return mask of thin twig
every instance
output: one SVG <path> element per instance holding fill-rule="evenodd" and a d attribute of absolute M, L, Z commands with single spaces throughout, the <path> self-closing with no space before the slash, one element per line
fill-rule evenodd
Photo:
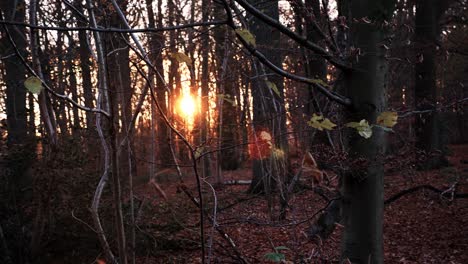
<path fill-rule="evenodd" d="M 91 230 L 96 233 L 98 233 L 94 228 L 83 220 L 79 218 L 74 215 L 74 210 L 72 210 L 71 213 L 72 217 L 76 220 L 80 222 L 86 226 Z"/>
<path fill-rule="evenodd" d="M 10 43 L 13 47 L 17 56 L 19 57 L 22 63 L 27 69 L 31 74 L 40 80 L 44 88 L 48 91 L 53 95 L 57 97 L 65 100 L 82 110 L 85 111 L 93 112 L 102 114 L 107 117 L 110 117 L 109 113 L 101 109 L 93 108 L 89 108 L 85 106 L 83 106 L 76 102 L 71 98 L 67 95 L 63 95 L 56 92 L 41 78 L 39 76 L 36 72 L 26 61 L 19 51 L 17 46 L 12 37 L 6 25 L 3 25 L 5 31 L 8 37 Z M 0 14 L 0 20 L 1 18 L 1 12 Z M 0 23 L 1 25 L 1 20 Z"/>
<path fill-rule="evenodd" d="M 270 26 L 276 29 L 301 45 L 309 49 L 322 56 L 335 66 L 343 70 L 353 70 L 350 66 L 341 61 L 336 59 L 333 55 L 328 53 L 326 50 L 316 44 L 309 41 L 304 37 L 291 30 L 283 25 L 278 21 L 270 17 L 259 10 L 245 0 L 234 0 L 241 6 L 250 13 Z"/>
<path fill-rule="evenodd" d="M 17 22 L 11 21 L 6 21 L 0 18 L 0 24 L 5 26 L 9 25 L 16 26 L 21 26 L 33 29 L 43 30 L 58 31 L 91 31 L 105 33 L 135 33 L 156 32 L 160 32 L 176 30 L 204 26 L 210 26 L 221 25 L 226 24 L 226 21 L 216 20 L 218 21 L 213 21 L 199 22 L 182 25 L 158 28 L 140 28 L 128 29 L 97 27 L 61 27 L 45 26 L 33 25 L 26 23 Z"/>
<path fill-rule="evenodd" d="M 351 106 L 351 99 L 328 89 L 317 82 L 316 80 L 293 74 L 282 69 L 277 66 L 273 63 L 263 54 L 259 51 L 252 45 L 251 45 L 243 38 L 236 31 L 236 35 L 246 49 L 264 65 L 274 72 L 282 76 L 292 80 L 308 84 L 313 86 L 326 96 L 327 98 L 345 106 Z M 223 1 L 228 18 L 228 26 L 235 30 L 237 27 L 233 19 L 232 13 L 230 9 L 229 4 L 224 0 Z"/>

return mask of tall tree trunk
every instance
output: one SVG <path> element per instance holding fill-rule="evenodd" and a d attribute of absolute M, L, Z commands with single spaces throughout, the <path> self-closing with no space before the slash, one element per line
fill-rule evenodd
<path fill-rule="evenodd" d="M 88 108 L 94 108 L 94 96 L 92 88 L 91 70 L 92 66 L 91 55 L 88 37 L 85 31 L 78 31 L 79 46 L 78 51 L 79 52 L 81 72 L 82 76 L 82 85 L 84 101 L 84 105 Z M 86 127 L 89 133 L 95 125 L 94 124 L 94 114 L 88 111 L 86 113 Z M 75 0 L 75 6 L 77 10 L 83 13 L 83 7 L 80 0 Z M 77 20 L 78 26 L 86 26 L 86 24 L 83 20 L 78 17 Z"/>
<path fill-rule="evenodd" d="M 200 51 L 202 59 L 201 68 L 201 111 L 200 115 L 201 123 L 201 141 L 205 143 L 208 139 L 209 130 L 210 126 L 209 117 L 209 55 L 209 34 L 203 34 L 201 41 L 201 51 Z M 202 0 L 202 21 L 208 21 L 210 13 L 210 0 Z M 210 165 L 210 161 L 206 155 L 203 159 L 203 176 L 208 178 L 211 174 Z M 207 27 L 202 27 L 205 32 L 207 31 Z"/>
<path fill-rule="evenodd" d="M 429 153 L 430 157 L 421 167 L 427 169 L 436 168 L 448 164 L 446 157 L 447 128 L 443 121 L 441 114 L 436 111 L 437 103 L 440 94 L 436 82 L 436 71 L 437 43 L 441 30 L 439 22 L 442 15 L 448 7 L 448 1 L 442 0 L 431 0 L 427 1 L 419 0 L 416 3 L 415 32 L 414 36 L 416 57 L 418 58 L 415 67 L 415 105 L 418 110 L 433 110 L 433 112 L 417 116 L 415 126 L 416 146 L 421 149 Z M 432 152 L 440 152 L 436 155 L 432 156 Z"/>
<path fill-rule="evenodd" d="M 106 43 L 107 52 L 110 53 L 107 57 L 108 70 L 110 93 L 111 98 L 113 102 L 113 112 L 116 120 L 120 120 L 122 126 L 120 129 L 117 125 L 116 132 L 117 139 L 121 139 L 125 137 L 124 133 L 128 130 L 128 126 L 131 120 L 132 114 L 132 104 L 131 100 L 133 91 L 131 87 L 129 56 L 129 48 L 127 44 L 129 38 L 127 34 L 107 34 Z M 122 149 L 119 159 L 121 173 L 127 175 L 129 170 L 136 168 L 129 168 L 127 154 L 131 151 L 125 143 Z M 119 28 L 124 28 L 121 18 L 113 6 L 108 6 L 109 22 L 109 26 Z M 123 0 L 118 0 L 117 3 L 124 14 L 125 14 L 127 6 L 127 1 Z M 130 136 L 129 140 L 130 142 L 129 146 L 133 149 L 133 140 Z"/>
<path fill-rule="evenodd" d="M 77 78 L 76 80 L 75 68 L 73 62 L 76 57 L 74 51 L 75 43 L 72 37 L 68 34 L 68 40 L 70 44 L 68 50 L 68 55 L 72 57 L 66 60 L 66 67 L 68 72 L 67 76 L 69 81 L 69 90 L 72 96 L 72 98 L 75 102 L 79 102 L 78 95 Z M 73 122 L 72 123 L 72 135 L 77 138 L 79 137 L 79 133 L 81 125 L 80 123 L 79 110 L 77 107 L 72 107 L 72 114 L 73 112 L 72 118 Z"/>
<path fill-rule="evenodd" d="M 168 78 L 169 76 L 168 85 L 170 90 L 169 103 L 171 107 L 168 113 L 175 113 L 172 111 L 176 110 L 176 100 L 182 95 L 181 78 L 179 70 L 180 63 L 175 57 L 171 56 L 170 61 L 169 71 Z M 177 25 L 179 19 L 177 15 L 175 0 L 170 0 L 167 2 L 168 14 L 168 26 L 172 26 Z M 169 32 L 169 48 L 170 55 L 175 54 L 179 51 L 177 47 L 178 43 L 178 31 L 174 30 Z M 179 158 L 180 160 L 185 161 L 188 156 L 184 158 L 185 148 L 181 140 L 173 142 L 177 145 L 173 146 L 178 150 Z M 182 117 L 182 127 L 178 127 L 179 131 L 182 131 L 183 134 L 186 134 L 186 128 L 185 124 L 184 117 Z"/>
<path fill-rule="evenodd" d="M 230 43 L 225 27 L 216 27 L 213 31 L 213 37 L 216 43 L 215 48 L 215 53 L 217 65 L 216 68 L 218 72 L 217 89 L 217 93 L 221 93 L 228 100 L 219 100 L 223 106 L 219 113 L 222 113 L 220 122 L 221 128 L 219 137 L 221 142 L 221 168 L 224 170 L 236 170 L 240 165 L 240 155 L 238 146 L 239 142 L 239 127 L 237 119 L 238 113 L 238 109 L 237 105 L 233 103 L 236 93 L 235 89 L 238 87 L 234 70 L 230 68 L 232 60 L 232 56 L 229 43 Z M 224 9 L 222 5 L 214 3 L 214 19 L 223 19 Z"/>
<path fill-rule="evenodd" d="M 27 122 L 26 99 L 26 90 L 24 86 L 24 82 L 26 78 L 26 71 L 25 67 L 18 56 L 14 55 L 15 53 L 14 47 L 11 45 L 6 31 L 2 30 L 1 50 L 1 56 L 5 58 L 3 61 L 5 69 L 3 79 L 6 84 L 6 108 L 8 135 L 7 142 L 10 147 L 18 147 L 23 148 L 27 138 Z M 0 8 L 5 20 L 24 23 L 25 15 L 24 1 L 6 1 L 1 3 Z M 22 56 L 26 58 L 26 37 L 24 28 L 20 27 L 10 27 L 8 31 Z M 14 181 L 22 182 L 23 173 L 28 164 L 24 164 L 13 171 L 16 175 Z M 18 164 L 23 162 L 18 159 Z M 26 165 L 23 169 L 19 168 Z"/>
<path fill-rule="evenodd" d="M 209 34 L 203 34 L 201 37 L 201 49 L 200 51 L 202 60 L 201 65 L 201 100 L 200 123 L 200 137 L 202 142 L 206 142 L 208 140 L 208 136 L 210 128 L 209 115 L 209 93 L 210 89 L 209 84 L 209 54 L 209 48 L 210 38 Z M 210 13 L 210 0 L 202 0 L 202 21 L 208 21 Z M 203 159 L 203 177 L 209 177 L 211 174 L 210 165 L 210 161 L 206 155 Z M 203 27 L 203 31 L 207 31 L 208 27 Z"/>
<path fill-rule="evenodd" d="M 110 164 L 111 160 L 110 148 L 103 131 L 102 115 L 96 115 L 96 127 L 102 147 L 104 164 L 103 173 L 95 191 L 91 208 L 91 215 L 93 219 L 94 226 L 97 231 L 96 233 L 107 261 L 113 263 L 117 263 L 116 259 L 110 247 L 99 216 L 99 209 L 100 201 L 104 188 L 108 182 L 109 174 L 111 174 L 113 169 Z M 103 43 L 101 33 L 95 31 L 93 33 L 96 46 L 98 73 L 98 87 L 99 85 L 96 107 L 110 113 L 111 106 L 109 106 L 109 88 L 107 78 L 107 68 Z M 124 248 L 125 240 L 125 235 L 123 232 L 123 225 L 121 202 L 119 199 L 114 199 L 117 228 L 118 239 L 117 240 L 119 247 L 119 254 L 124 254 L 124 256 L 120 255 L 122 262 L 126 261 Z M 89 15 L 90 26 L 97 27 L 95 12 L 94 13 L 95 7 L 90 0 L 86 0 L 86 4 Z M 113 185 L 114 197 L 117 192 L 115 190 L 119 191 L 118 185 Z M 113 120 L 110 120 L 110 125 L 113 125 Z"/>
<path fill-rule="evenodd" d="M 348 151 L 350 155 L 353 167 L 347 174 L 343 175 L 342 183 L 344 232 L 342 242 L 342 260 L 348 259 L 353 263 L 383 263 L 383 179 L 384 175 L 383 164 L 385 140 L 383 130 L 374 128 L 372 137 L 368 139 L 359 136 L 355 130 L 350 131 L 347 142 L 349 147 Z M 391 18 L 393 7 L 391 1 L 384 1 L 360 0 L 351 2 L 349 6 L 352 17 L 346 17 L 350 23 L 351 39 L 351 47 L 360 47 L 362 56 L 352 62 L 354 71 L 346 73 L 347 89 L 347 95 L 352 99 L 352 105 L 350 109 L 349 121 L 359 121 L 365 118 L 370 123 L 375 123 L 378 114 L 386 110 L 386 85 L 387 63 L 385 56 L 385 50 L 382 44 L 387 40 L 383 23 Z M 366 18 L 371 19 L 371 24 L 361 21 Z M 365 160 L 365 165 L 358 165 L 358 160 Z"/>
<path fill-rule="evenodd" d="M 107 34 L 105 41 L 105 45 L 107 57 L 106 64 L 106 72 L 107 76 L 109 93 L 108 100 L 109 111 L 111 116 L 107 131 L 109 137 L 111 173 L 114 204 L 115 223 L 119 253 L 119 263 L 127 264 L 127 248 L 122 206 L 122 194 L 121 183 L 122 175 L 128 175 L 130 169 L 128 159 L 128 153 L 131 149 L 132 140 L 129 138 L 130 144 L 124 144 L 119 154 L 119 143 L 124 136 L 122 132 L 126 133 L 131 119 L 131 99 L 132 93 L 130 76 L 129 55 L 129 48 L 127 44 L 129 40 L 128 35 L 118 34 Z M 119 13 L 120 10 L 125 15 L 128 1 L 122 0 L 118 0 L 115 7 L 112 3 L 102 3 L 107 16 L 103 17 L 109 21 L 107 26 L 119 28 L 127 28 Z M 122 123 L 122 127 L 118 126 Z"/>
<path fill-rule="evenodd" d="M 57 41 L 55 46 L 51 48 L 53 56 L 55 55 L 56 58 L 57 70 L 55 78 L 55 84 L 59 93 L 61 94 L 65 94 L 66 80 L 65 68 L 64 67 L 65 61 L 71 61 L 73 58 L 66 58 L 69 54 L 65 53 L 63 48 L 64 42 L 64 32 L 57 32 Z M 60 134 L 64 139 L 68 134 L 68 126 L 67 122 L 68 120 L 66 112 L 66 106 L 67 102 L 53 98 L 55 102 L 56 110 L 55 109 L 57 123 L 60 130 Z M 61 6 L 61 2 L 57 1 L 55 7 L 55 12 L 57 21 L 59 21 L 59 26 L 64 27 L 65 25 L 63 18 L 63 14 Z"/>
<path fill-rule="evenodd" d="M 34 220 L 30 246 L 31 246 L 32 257 L 37 256 L 43 246 L 42 244 L 46 230 L 50 227 L 49 219 L 51 214 L 52 206 L 52 201 L 50 197 L 55 191 L 56 193 L 55 178 L 53 174 L 44 189 L 46 189 L 37 192 L 37 199 L 40 200 Z M 47 132 L 48 141 L 50 149 L 45 159 L 45 163 L 47 167 L 52 168 L 56 166 L 55 161 L 55 157 L 57 145 L 57 138 L 55 114 L 54 113 L 48 91 L 43 90 L 39 95 L 39 103 L 42 120 Z M 46 81 L 47 79 L 43 73 L 42 65 L 48 65 L 45 54 L 41 52 L 39 45 L 39 36 L 36 30 L 31 28 L 30 33 L 30 41 L 32 65 L 33 70 L 35 71 L 39 78 Z M 38 1 L 32 0 L 30 4 L 29 14 L 30 24 L 34 26 L 37 25 L 37 16 Z"/>
<path fill-rule="evenodd" d="M 263 129 L 269 132 L 275 141 L 275 145 L 286 153 L 288 148 L 286 137 L 286 123 L 283 92 L 283 78 L 275 74 L 268 70 L 264 70 L 259 63 L 258 66 L 254 67 L 256 76 L 255 80 L 252 84 L 253 110 L 253 121 L 256 131 Z M 280 32 L 268 26 L 257 18 L 253 18 L 250 26 L 251 32 L 255 35 L 257 45 L 263 54 L 272 62 L 279 67 L 282 67 L 282 55 L 279 51 L 280 45 Z M 253 161 L 253 176 L 249 191 L 253 193 L 261 193 L 267 191 L 273 187 L 276 181 L 285 174 L 283 170 L 275 171 L 276 164 L 275 160 L 259 159 Z M 276 20 L 279 20 L 278 1 L 275 0 L 269 4 L 264 13 Z M 271 84 L 274 84 L 279 94 L 271 88 Z M 252 4 L 258 4 L 262 2 L 255 0 Z M 261 76 L 268 75 L 268 78 Z"/>
<path fill-rule="evenodd" d="M 3 217 L 0 220 L 0 226 L 8 222 L 10 228 L 1 230 L 3 238 L 8 242 L 8 248 L 0 247 L 0 262 L 5 263 L 14 263 L 9 261 L 13 260 L 17 263 L 24 263 L 28 262 L 27 239 L 24 235 L 26 233 L 24 229 L 27 223 L 21 221 L 27 218 L 14 205 L 28 203 L 30 198 L 30 191 L 24 191 L 29 189 L 32 185 L 32 178 L 30 173 L 28 173 L 28 169 L 34 156 L 34 147 L 30 139 L 34 138 L 34 133 L 28 134 L 28 129 L 34 129 L 34 124 L 28 127 L 27 118 L 28 114 L 26 108 L 26 90 L 24 86 L 24 82 L 26 77 L 26 70 L 20 58 L 17 56 L 14 48 L 10 41 L 6 31 L 1 26 L 0 55 L 4 68 L 1 72 L 1 77 L 6 86 L 6 94 L 5 103 L 7 120 L 7 130 L 8 162 L 6 166 L 11 178 L 3 182 L 9 182 L 12 184 L 7 186 L 2 186 L 2 191 L 10 191 L 14 200 L 1 202 L 3 211 L 3 204 L 10 206 L 7 210 L 17 211 L 20 214 L 9 217 Z M 19 0 L 17 1 L 0 1 L 0 7 L 1 19 L 8 21 L 13 21 L 21 23 L 25 22 L 25 0 Z M 24 27 L 8 26 L 8 31 L 20 54 L 26 58 L 26 42 L 27 40 Z"/>
<path fill-rule="evenodd" d="M 38 98 L 41 116 L 49 142 L 50 146 L 54 147 L 57 143 L 56 124 L 55 115 L 51 105 L 50 99 L 47 91 L 44 91 L 39 94 Z M 36 29 L 30 29 L 30 37 L 31 55 L 33 68 L 41 79 L 48 81 L 46 76 L 42 70 L 42 65 L 40 59 L 45 57 L 41 55 L 41 50 L 39 47 L 39 37 Z M 29 15 L 30 25 L 36 25 L 37 17 L 36 18 L 37 13 L 38 1 L 31 1 L 30 6 Z M 46 62 L 45 65 L 49 65 Z"/>
<path fill-rule="evenodd" d="M 164 112 L 168 115 L 168 106 L 166 102 L 166 84 L 164 80 L 163 54 L 162 54 L 165 43 L 165 37 L 163 32 L 150 36 L 150 51 L 149 55 L 151 60 L 156 68 L 156 72 L 150 71 L 150 76 L 156 75 L 156 92 L 158 103 Z M 154 120 L 157 125 L 157 141 L 160 165 L 163 168 L 175 163 L 170 154 L 170 144 L 168 127 L 161 115 L 156 118 L 156 114 Z M 156 18 L 152 5 L 153 1 L 151 0 L 146 1 L 148 8 L 148 17 L 149 27 L 155 28 L 158 27 L 163 27 L 162 2 L 161 0 L 157 0 L 158 13 Z"/>

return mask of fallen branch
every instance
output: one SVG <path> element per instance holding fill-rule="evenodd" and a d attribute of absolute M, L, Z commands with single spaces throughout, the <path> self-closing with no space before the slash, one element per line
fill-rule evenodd
<path fill-rule="evenodd" d="M 385 200 L 384 204 L 387 205 L 395 201 L 408 194 L 424 189 L 434 192 L 440 195 L 442 196 L 440 197 L 445 197 L 449 195 L 449 193 L 443 190 L 438 189 L 430 185 L 421 185 L 419 186 L 413 187 L 409 189 L 405 190 L 402 191 Z M 468 193 L 454 193 L 452 198 L 468 198 Z"/>
<path fill-rule="evenodd" d="M 333 232 L 335 228 L 337 223 L 341 222 L 341 200 L 336 200 L 329 203 L 325 208 L 320 211 L 324 211 L 319 217 L 315 223 L 307 229 L 307 234 L 310 239 L 318 238 L 322 241 L 328 238 Z M 410 194 L 419 190 L 429 190 L 438 194 L 442 197 L 450 199 L 455 198 L 468 198 L 468 193 L 454 193 L 454 186 L 446 190 L 441 190 L 434 187 L 430 185 L 421 185 L 400 192 L 391 197 L 384 201 L 384 205 L 387 205 L 395 201 L 408 194 Z"/>
<path fill-rule="evenodd" d="M 247 185 L 251 184 L 251 180 L 228 180 L 230 181 L 226 181 L 222 184 L 227 185 Z"/>

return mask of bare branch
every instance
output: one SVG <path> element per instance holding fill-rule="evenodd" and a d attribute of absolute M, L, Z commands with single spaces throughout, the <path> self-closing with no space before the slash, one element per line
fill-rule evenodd
<path fill-rule="evenodd" d="M 429 190 L 438 194 L 442 197 L 443 197 L 448 194 L 447 193 L 447 192 L 436 188 L 430 185 L 421 185 L 408 189 L 404 190 L 385 200 L 384 204 L 387 205 L 395 201 L 408 194 L 410 194 L 419 190 Z M 454 199 L 455 198 L 468 198 L 468 193 L 457 193 L 453 194 Z"/>
<path fill-rule="evenodd" d="M 351 99 L 328 89 L 325 87 L 317 83 L 315 80 L 293 74 L 286 71 L 280 68 L 267 59 L 264 54 L 259 51 L 253 46 L 248 43 L 236 32 L 236 35 L 242 43 L 246 49 L 262 63 L 274 72 L 280 75 L 289 79 L 308 84 L 313 86 L 326 96 L 329 99 L 346 106 L 351 106 Z M 228 19 L 228 24 L 231 28 L 236 29 L 237 27 L 234 22 L 232 18 L 232 14 L 230 9 L 227 3 L 224 0 L 225 5 L 225 9 L 227 13 Z"/>
<path fill-rule="evenodd" d="M 102 114 L 107 117 L 110 117 L 109 113 L 101 109 L 95 108 L 89 108 L 79 104 L 67 95 L 63 94 L 60 94 L 56 92 L 41 78 L 39 76 L 26 61 L 19 51 L 17 46 L 12 37 L 8 29 L 4 24 L 3 26 L 5 31 L 8 37 L 10 43 L 13 47 L 15 51 L 16 56 L 18 56 L 23 64 L 32 75 L 41 80 L 43 87 L 53 95 L 59 98 L 63 99 L 67 101 L 76 107 L 84 111 L 86 111 L 98 113 Z"/>
<path fill-rule="evenodd" d="M 468 97 L 466 97 L 451 103 L 450 104 L 437 107 L 431 109 L 419 110 L 412 110 L 399 113 L 399 118 L 404 118 L 408 117 L 412 115 L 419 114 L 427 114 L 429 113 L 441 111 L 441 110 L 452 107 L 458 104 L 462 104 L 468 101 Z"/>
<path fill-rule="evenodd" d="M 128 29 L 97 27 L 61 27 L 45 26 L 33 25 L 26 23 L 17 22 L 11 21 L 7 21 L 3 20 L 0 20 L 0 24 L 4 25 L 8 25 L 21 26 L 33 29 L 43 30 L 62 31 L 92 31 L 104 33 L 134 33 L 155 32 L 159 32 L 175 30 L 197 27 L 204 26 L 210 26 L 221 25 L 226 24 L 226 21 L 209 21 L 192 23 L 167 27 L 157 28 L 146 28 Z"/>
<path fill-rule="evenodd" d="M 340 69 L 345 70 L 353 70 L 350 66 L 338 59 L 327 51 L 318 45 L 309 41 L 304 37 L 291 30 L 283 25 L 278 21 L 270 17 L 257 9 L 246 1 L 244 0 L 235 0 L 235 2 L 239 3 L 243 8 L 256 17 L 271 26 L 278 30 L 299 44 L 309 49 L 322 56 L 326 59 L 333 65 Z"/>

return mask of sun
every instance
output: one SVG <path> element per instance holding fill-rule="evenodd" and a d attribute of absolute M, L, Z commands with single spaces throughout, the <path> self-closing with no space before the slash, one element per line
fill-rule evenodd
<path fill-rule="evenodd" d="M 184 96 L 179 99 L 178 107 L 179 109 L 180 115 L 186 119 L 190 119 L 194 117 L 196 113 L 197 109 L 195 101 L 193 97 L 193 96 L 185 94 Z"/>

